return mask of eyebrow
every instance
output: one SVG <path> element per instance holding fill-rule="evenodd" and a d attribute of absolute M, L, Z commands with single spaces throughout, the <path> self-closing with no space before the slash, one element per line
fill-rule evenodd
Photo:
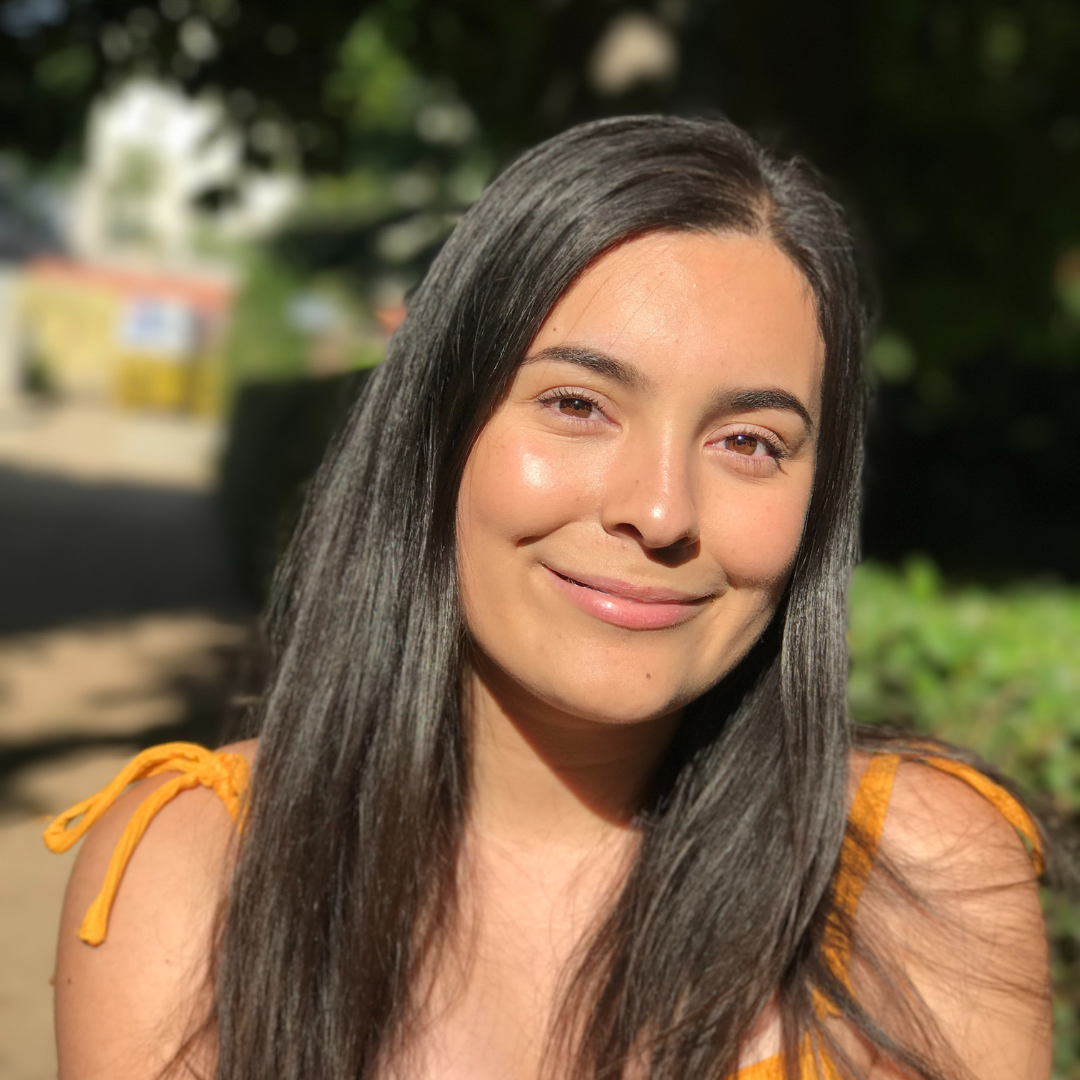
<path fill-rule="evenodd" d="M 777 388 L 755 388 L 752 389 L 725 391 L 712 398 L 710 404 L 712 412 L 733 412 L 764 409 L 776 409 L 792 411 L 800 417 L 809 432 L 814 429 L 814 422 L 808 410 L 799 398 L 787 391 Z"/>
<path fill-rule="evenodd" d="M 558 345 L 548 347 L 526 358 L 525 363 L 532 363 L 546 361 L 559 361 L 575 364 L 597 374 L 608 377 L 614 381 L 635 389 L 646 389 L 652 384 L 647 376 L 633 365 L 602 352 L 571 346 Z"/>
<path fill-rule="evenodd" d="M 559 361 L 574 364 L 634 389 L 649 389 L 652 385 L 651 379 L 633 365 L 597 350 L 591 350 L 573 346 L 559 345 L 548 347 L 526 358 L 525 363 L 548 361 Z M 798 397 L 783 389 L 766 387 L 722 391 L 710 398 L 709 412 L 732 412 L 771 409 L 791 411 L 800 417 L 809 432 L 813 430 L 814 423 L 809 411 Z"/>

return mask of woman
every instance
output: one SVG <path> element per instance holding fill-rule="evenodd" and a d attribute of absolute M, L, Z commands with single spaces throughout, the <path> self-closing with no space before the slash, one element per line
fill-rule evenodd
<path fill-rule="evenodd" d="M 215 754 L 179 745 L 148 752 L 109 790 L 57 821 L 49 835 L 59 848 L 96 820 L 69 885 L 56 975 L 61 1080 L 150 1078 L 169 1068 L 225 1079 L 389 1077 L 826 1077 L 1036 1080 L 1049 1076 L 1047 962 L 1032 861 L 1013 826 L 1039 845 L 1034 825 L 1012 797 L 955 755 L 854 729 L 845 715 L 845 586 L 856 552 L 863 391 L 859 373 L 863 317 L 852 245 L 841 215 L 805 165 L 777 162 L 730 123 L 648 117 L 611 120 L 570 130 L 526 155 L 491 186 L 445 244 L 317 483 L 278 582 L 272 619 L 275 668 L 258 710 L 255 739 Z M 151 777 L 117 800 L 129 779 Z"/>

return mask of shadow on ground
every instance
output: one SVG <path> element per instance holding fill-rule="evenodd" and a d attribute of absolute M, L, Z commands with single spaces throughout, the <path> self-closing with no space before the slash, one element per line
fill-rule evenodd
<path fill-rule="evenodd" d="M 198 610 L 227 617 L 244 617 L 250 613 L 234 586 L 220 537 L 212 494 L 122 483 L 89 483 L 0 466 L 0 635 L 27 632 L 78 622 L 164 612 Z"/>
<path fill-rule="evenodd" d="M 214 647 L 214 669 L 198 677 L 187 673 L 164 677 L 155 688 L 165 691 L 180 701 L 176 722 L 152 724 L 129 732 L 77 731 L 55 733 L 36 738 L 0 741 L 0 814 L 33 815 L 47 812 L 49 808 L 37 805 L 19 788 L 18 779 L 25 769 L 60 761 L 82 752 L 109 749 L 129 749 L 132 755 L 150 746 L 173 741 L 191 742 L 212 747 L 239 737 L 251 690 L 256 679 L 252 661 L 254 650 L 249 643 Z"/>
<path fill-rule="evenodd" d="M 118 482 L 89 483 L 65 477 L 2 466 L 0 476 L 0 637 L 15 637 L 68 627 L 112 622 L 148 615 L 200 613 L 241 624 L 252 621 L 252 611 L 236 589 L 223 547 L 213 494 Z M 61 760 L 82 751 L 120 747 L 136 750 L 164 741 L 190 741 L 214 745 L 235 728 L 238 695 L 248 686 L 252 652 L 247 645 L 208 645 L 211 662 L 200 676 L 183 670 L 159 672 L 153 687 L 177 699 L 176 723 L 155 722 L 140 730 L 92 730 L 73 714 L 71 732 L 50 731 L 15 739 L 0 737 L 0 811 L 36 813 L 39 808 L 25 804 L 16 782 L 23 769 Z"/>

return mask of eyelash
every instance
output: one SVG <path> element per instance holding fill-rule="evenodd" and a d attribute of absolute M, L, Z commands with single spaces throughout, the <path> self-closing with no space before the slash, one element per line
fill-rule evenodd
<path fill-rule="evenodd" d="M 755 427 L 742 427 L 737 430 L 731 432 L 716 440 L 716 444 L 722 444 L 727 440 L 742 435 L 748 436 L 764 444 L 772 458 L 778 461 L 788 457 L 789 453 L 785 446 L 774 436 L 763 429 Z M 750 455 L 739 455 L 746 457 L 750 461 Z"/>
<path fill-rule="evenodd" d="M 537 400 L 540 405 L 551 405 L 568 400 L 575 400 L 584 402 L 603 415 L 606 415 L 600 402 L 589 392 L 569 387 L 557 387 L 542 394 Z M 590 418 L 573 417 L 566 414 L 561 414 L 563 419 L 573 422 L 588 422 Z"/>
<path fill-rule="evenodd" d="M 569 387 L 556 387 L 539 396 L 536 400 L 542 406 L 554 405 L 562 401 L 573 400 L 585 402 L 602 415 L 606 415 L 600 401 L 587 391 Z M 747 435 L 761 442 L 767 449 L 771 459 L 778 462 L 789 456 L 787 450 L 774 435 L 758 427 L 743 427 L 724 436 L 715 442 L 721 445 L 728 439 L 741 435 Z M 736 455 L 742 458 L 747 466 L 759 467 L 765 463 L 748 455 Z M 562 418 L 573 423 L 587 423 L 591 418 L 582 418 L 561 414 Z M 727 453 L 737 453 L 724 448 Z"/>

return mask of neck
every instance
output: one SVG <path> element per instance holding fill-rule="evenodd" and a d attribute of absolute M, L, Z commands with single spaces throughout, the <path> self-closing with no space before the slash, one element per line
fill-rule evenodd
<path fill-rule="evenodd" d="M 521 845 L 550 844 L 576 846 L 591 843 L 613 832 L 628 831 L 646 788 L 677 727 L 681 712 L 634 723 L 585 720 L 538 700 L 481 657 L 469 668 L 467 701 L 472 741 L 472 821 L 476 831 Z"/>

